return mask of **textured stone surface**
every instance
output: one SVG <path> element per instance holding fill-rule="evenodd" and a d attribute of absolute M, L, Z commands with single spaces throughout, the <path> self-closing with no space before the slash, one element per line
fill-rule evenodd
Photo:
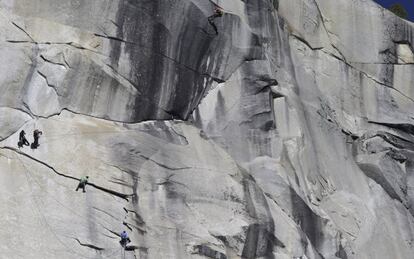
<path fill-rule="evenodd" d="M 0 91 L 0 216 L 0 253 L 2 258 L 193 258 L 244 259 L 339 258 L 343 259 L 412 258 L 414 231 L 414 150 L 413 25 L 396 17 L 369 0 L 218 0 L 158 0 L 144 1 L 122 0 L 0 0 Z M 34 128 L 43 131 L 38 149 L 17 149 L 18 133 L 24 129 L 30 142 Z M 214 20 L 219 32 L 216 36 L 206 17 L 213 14 L 214 4 L 221 6 L 226 14 Z M 127 230 L 132 241 L 124 253 L 118 243 L 121 230 Z M 79 178 L 85 175 L 91 176 L 85 193 L 75 191 Z"/>

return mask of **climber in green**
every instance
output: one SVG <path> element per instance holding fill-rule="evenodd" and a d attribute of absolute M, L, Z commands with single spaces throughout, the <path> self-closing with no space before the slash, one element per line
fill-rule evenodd
<path fill-rule="evenodd" d="M 85 186 L 86 186 L 88 182 L 89 176 L 84 176 L 86 177 L 81 177 L 78 185 L 76 189 L 77 192 L 79 189 L 80 188 L 84 189 L 83 190 L 84 193 L 85 191 Z"/>
<path fill-rule="evenodd" d="M 218 29 L 215 23 L 214 22 L 215 19 L 223 16 L 224 12 L 223 11 L 220 7 L 216 6 L 215 6 L 214 10 L 214 14 L 208 17 L 208 21 L 211 26 L 212 26 L 215 31 L 216 35 L 218 35 Z"/>

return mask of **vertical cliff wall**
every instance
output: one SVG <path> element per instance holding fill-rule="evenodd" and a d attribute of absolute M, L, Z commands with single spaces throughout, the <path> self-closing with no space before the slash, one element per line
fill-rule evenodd
<path fill-rule="evenodd" d="M 216 258 L 220 259 L 363 258 L 411 258 L 413 253 L 414 220 L 413 215 L 414 154 L 413 25 L 400 19 L 369 0 L 173 0 L 136 1 L 132 0 L 0 0 L 0 72 L 0 189 L 1 195 L 0 258 Z M 24 129 L 30 142 L 34 128 L 43 131 L 38 149 L 17 148 L 19 132 Z M 119 232 L 127 229 L 132 241 L 124 252 L 119 244 Z M 220 5 L 225 15 L 214 20 L 218 33 L 208 21 L 214 10 L 214 5 Z M 85 193 L 75 191 L 79 178 L 85 175 L 91 177 Z"/>

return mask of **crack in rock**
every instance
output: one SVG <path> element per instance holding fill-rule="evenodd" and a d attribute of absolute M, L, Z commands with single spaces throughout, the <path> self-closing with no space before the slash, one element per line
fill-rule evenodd
<path fill-rule="evenodd" d="M 151 48 L 139 43 L 127 41 L 121 38 L 116 37 L 107 35 L 97 34 L 93 34 L 98 37 L 105 38 L 109 40 L 119 41 L 120 42 L 127 44 L 135 45 L 141 48 L 148 50 L 155 55 L 160 56 L 173 62 L 180 66 L 181 66 L 201 76 L 209 77 L 215 81 L 217 80 L 224 83 L 224 79 L 214 77 L 211 75 L 207 73 L 202 73 L 196 69 L 193 68 L 183 63 L 182 63 L 175 59 L 167 55 L 160 52 L 156 52 Z"/>
<path fill-rule="evenodd" d="M 102 213 L 107 215 L 117 221 L 121 221 L 119 220 L 121 219 L 117 218 L 111 214 L 105 211 L 94 206 L 92 208 Z"/>
<path fill-rule="evenodd" d="M 114 74 L 120 77 L 125 80 L 129 83 L 130 83 L 133 88 L 136 89 L 139 94 L 140 95 L 144 94 L 142 92 L 135 83 L 128 78 L 121 74 L 111 65 L 110 64 L 106 64 L 106 66 L 110 68 Z"/>
<path fill-rule="evenodd" d="M 33 113 L 30 107 L 26 102 L 26 101 L 23 100 L 22 102 L 23 106 L 28 110 L 26 111 L 22 110 L 24 109 L 15 108 L 18 109 L 24 112 L 30 116 L 30 117 L 35 118 L 39 117 L 39 116 Z"/>
<path fill-rule="evenodd" d="M 413 102 L 414 102 L 414 99 L 405 94 L 392 86 L 380 81 L 371 75 L 366 72 L 359 69 L 355 67 L 349 63 L 345 60 L 329 52 L 327 52 L 323 50 L 319 50 L 328 55 L 329 55 L 345 64 L 345 65 L 361 74 L 366 78 L 373 81 L 374 82 L 379 85 L 384 86 L 390 89 L 395 91 L 401 95 L 402 96 Z"/>
<path fill-rule="evenodd" d="M 141 235 L 142 233 L 142 235 L 148 232 L 144 229 L 138 226 L 132 224 L 125 221 L 124 220 L 123 225 L 126 227 L 131 231 L 133 231 L 133 227 L 134 228 L 140 232 Z"/>
<path fill-rule="evenodd" d="M 311 44 L 303 38 L 295 34 L 291 34 L 291 36 L 304 44 L 309 48 L 312 50 L 321 50 L 325 48 L 323 47 L 315 47 L 311 46 Z"/>
<path fill-rule="evenodd" d="M 7 146 L 2 146 L 4 147 L 0 147 L 0 149 L 10 150 L 11 151 L 15 152 L 20 155 L 24 156 L 36 162 L 45 166 L 50 169 L 55 173 L 60 176 L 70 179 L 78 181 L 81 179 L 79 178 L 78 178 L 58 172 L 55 168 L 45 162 L 40 160 L 25 153 L 15 148 Z M 126 194 L 122 193 L 103 187 L 97 185 L 90 182 L 86 184 L 89 185 L 97 189 L 110 194 L 126 200 L 126 201 L 130 201 L 127 198 L 133 196 L 133 194 Z"/>
<path fill-rule="evenodd" d="M 204 244 L 200 244 L 202 245 L 197 245 L 193 247 L 193 254 L 196 254 L 210 258 L 219 259 L 227 259 L 227 256 L 224 254 L 220 252 L 215 250 Z"/>
<path fill-rule="evenodd" d="M 135 220 L 138 224 L 143 225 L 145 225 L 145 222 L 141 215 L 134 210 L 131 210 L 124 207 L 123 209 L 124 209 L 127 214 L 129 213 L 133 213 L 131 214 L 135 215 Z"/>
<path fill-rule="evenodd" d="M 171 167 L 164 164 L 158 162 L 152 159 L 151 158 L 141 154 L 139 155 L 146 160 L 150 161 L 163 168 L 170 170 L 183 170 L 190 169 L 193 167 Z"/>
<path fill-rule="evenodd" d="M 169 127 L 171 130 L 183 140 L 184 140 L 185 144 L 188 145 L 189 143 L 187 137 L 182 134 L 178 133 L 176 129 L 175 129 L 173 125 L 170 127 Z"/>
<path fill-rule="evenodd" d="M 139 246 L 131 245 L 127 245 L 125 248 L 126 251 L 130 251 L 139 250 L 144 251 L 142 252 L 147 253 L 148 249 L 147 247 Z"/>
<path fill-rule="evenodd" d="M 398 130 L 402 131 L 411 135 L 414 135 L 414 126 L 413 124 L 405 123 L 388 123 L 384 122 L 368 121 L 368 123 L 370 123 L 384 126 Z"/>
<path fill-rule="evenodd" d="M 327 33 L 330 43 L 330 45 L 343 57 L 339 57 L 332 53 L 326 51 L 322 48 L 318 49 L 319 48 L 313 48 L 307 41 L 300 37 L 294 34 L 291 34 L 292 36 L 307 46 L 312 50 L 317 51 L 321 51 L 326 54 L 330 55 L 335 58 L 341 61 L 348 66 L 356 71 L 357 71 L 362 74 L 367 78 L 370 79 L 376 83 L 394 90 L 414 103 L 414 99 L 403 93 L 397 89 L 392 86 L 389 85 L 378 80 L 371 75 L 366 72 L 356 68 L 349 63 L 339 49 L 333 44 L 331 39 L 329 35 L 329 31 L 326 27 L 322 13 L 316 0 L 313 0 L 314 3 L 318 11 L 321 18 L 321 21 L 325 31 Z"/>
<path fill-rule="evenodd" d="M 23 40 L 6 40 L 6 42 L 10 43 L 19 44 L 28 43 L 38 45 L 64 45 L 81 50 L 89 51 L 95 54 L 107 57 L 102 53 L 98 51 L 91 49 L 85 47 L 77 43 L 73 42 L 54 42 L 44 41 L 40 42 Z"/>
<path fill-rule="evenodd" d="M 20 30 L 32 40 L 32 44 L 33 43 L 37 42 L 32 38 L 30 34 L 20 26 L 16 24 L 16 23 L 12 21 L 11 23 Z"/>
<path fill-rule="evenodd" d="M 44 55 L 40 55 L 40 58 L 44 61 L 51 64 L 61 66 L 65 68 L 66 70 L 69 66 L 67 64 L 63 64 L 58 62 L 55 62 L 51 60 L 46 58 Z"/>
<path fill-rule="evenodd" d="M 58 96 L 61 96 L 58 91 L 57 88 L 58 87 L 50 83 L 49 82 L 47 76 L 38 70 L 37 71 L 37 72 L 45 81 L 48 87 L 52 88 Z"/>
<path fill-rule="evenodd" d="M 79 245 L 87 247 L 98 251 L 102 251 L 106 249 L 90 244 L 84 243 L 83 243 L 77 238 L 72 238 L 75 240 L 79 243 Z"/>

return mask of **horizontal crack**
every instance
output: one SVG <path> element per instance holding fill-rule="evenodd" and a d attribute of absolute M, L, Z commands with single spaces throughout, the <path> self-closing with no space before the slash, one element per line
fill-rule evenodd
<path fill-rule="evenodd" d="M 34 41 L 18 40 L 6 40 L 6 42 L 11 43 L 19 44 L 26 43 L 38 45 L 64 45 L 81 50 L 84 50 L 92 52 L 99 55 L 107 57 L 104 54 L 92 49 L 87 48 L 77 43 L 73 42 L 51 42 L 47 41 L 39 42 Z"/>
<path fill-rule="evenodd" d="M 36 162 L 45 166 L 50 169 L 55 173 L 60 176 L 70 179 L 78 181 L 80 181 L 80 179 L 75 177 L 58 172 L 55 168 L 46 163 L 15 148 L 7 146 L 2 146 L 4 147 L 0 147 L 0 149 L 4 149 L 9 150 L 15 152 L 20 155 L 24 156 Z M 113 195 L 119 197 L 128 201 L 128 197 L 130 197 L 134 195 L 132 194 L 125 194 L 112 190 L 102 187 L 92 183 L 88 182 L 87 185 L 89 185 L 97 189 Z"/>
<path fill-rule="evenodd" d="M 6 40 L 6 42 L 10 43 L 14 43 L 18 44 L 23 43 L 33 43 L 35 42 L 24 40 Z"/>
<path fill-rule="evenodd" d="M 348 63 L 353 64 L 370 65 L 385 65 L 402 66 L 407 66 L 407 65 L 409 66 L 414 65 L 414 63 L 403 63 L 387 62 L 357 62 L 351 61 Z"/>

